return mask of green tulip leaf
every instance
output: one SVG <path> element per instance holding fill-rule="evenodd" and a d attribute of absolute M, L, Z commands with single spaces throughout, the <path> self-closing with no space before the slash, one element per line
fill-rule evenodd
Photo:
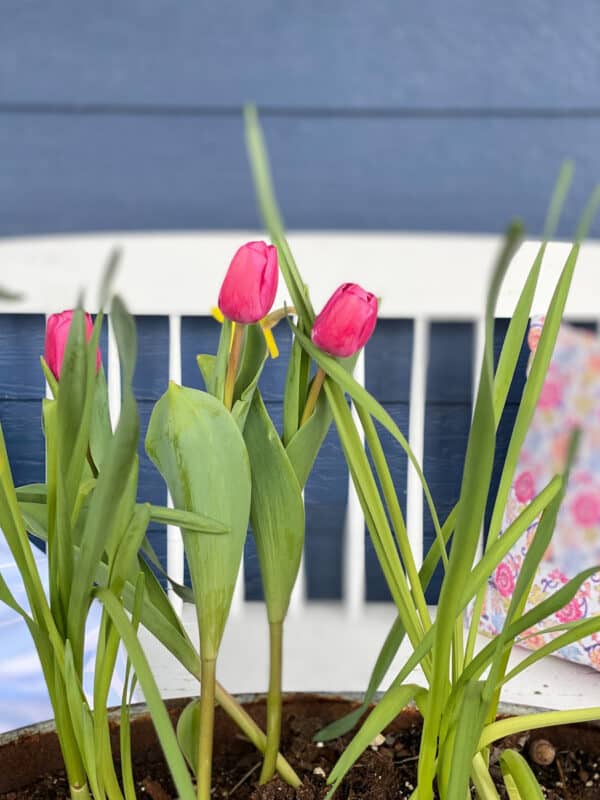
<path fill-rule="evenodd" d="M 210 393 L 210 389 L 216 358 L 214 355 L 202 354 L 196 357 L 199 368 L 207 391 Z"/>
<path fill-rule="evenodd" d="M 184 755 L 193 774 L 196 775 L 198 748 L 200 729 L 200 707 L 199 700 L 196 699 L 190 702 L 184 709 L 181 714 L 177 723 L 176 733 L 178 742 L 181 750 Z"/>
<path fill-rule="evenodd" d="M 192 579 L 199 625 L 203 658 L 215 658 L 218 650 L 231 603 L 243 550 L 249 516 L 251 487 L 248 454 L 239 428 L 220 400 L 207 393 L 171 383 L 167 391 L 158 401 L 153 411 L 146 438 L 147 453 L 165 479 L 176 507 L 216 518 L 230 529 L 230 533 L 220 536 L 198 536 L 182 528 L 185 549 Z"/>
<path fill-rule="evenodd" d="M 256 381 L 262 370 L 265 360 L 268 356 L 264 334 L 259 324 L 246 325 L 243 348 L 241 355 L 238 373 L 236 378 L 234 394 L 234 402 L 240 399 L 249 385 Z"/>
<path fill-rule="evenodd" d="M 96 387 L 94 395 L 89 441 L 90 452 L 97 470 L 101 468 L 108 446 L 112 437 L 112 429 L 109 411 L 108 394 L 106 379 L 102 365 L 96 378 Z"/>
<path fill-rule="evenodd" d="M 303 549 L 305 521 L 302 493 L 293 468 L 258 391 L 256 391 L 243 432 L 250 460 L 252 480 L 251 521 L 260 565 L 269 622 L 282 622 L 286 614 L 292 590 L 298 573 Z"/>

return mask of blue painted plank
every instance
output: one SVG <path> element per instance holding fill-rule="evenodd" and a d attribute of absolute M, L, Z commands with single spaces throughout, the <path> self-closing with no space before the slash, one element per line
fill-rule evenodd
<path fill-rule="evenodd" d="M 160 316 L 137 316 L 135 319 L 138 343 L 136 367 L 133 380 L 133 389 L 137 400 L 156 400 L 166 391 L 168 383 L 169 355 L 169 324 L 168 317 Z"/>
<path fill-rule="evenodd" d="M 144 105 L 229 108 L 250 100 L 277 107 L 360 108 L 547 108 L 598 107 L 598 7 L 595 0 L 579 0 L 575 14 L 571 4 L 513 0 L 484 6 L 476 0 L 457 0 L 451 4 L 433 0 L 402 4 L 389 0 L 365 6 L 359 3 L 322 4 L 316 0 L 293 4 L 266 0 L 201 3 L 184 0 L 175 5 L 164 0 L 133 0 L 90 6 L 71 0 L 50 4 L 5 0 L 0 38 L 0 102 Z"/>
<path fill-rule="evenodd" d="M 200 354 L 215 355 L 217 351 L 221 327 L 219 323 L 211 317 L 183 317 L 181 323 L 182 384 L 186 386 L 199 389 L 205 388 L 196 358 Z"/>
<path fill-rule="evenodd" d="M 435 323 L 431 325 L 428 369 L 427 374 L 427 397 L 425 413 L 425 436 L 423 470 L 431 490 L 439 519 L 443 522 L 458 499 L 471 416 L 473 334 L 472 325 L 463 323 Z M 435 529 L 429 512 L 425 504 L 423 516 L 424 524 L 424 554 L 428 551 L 435 537 Z M 432 579 L 426 594 L 428 602 L 436 603 L 443 571 L 439 566 Z"/>
<path fill-rule="evenodd" d="M 380 403 L 393 402 L 408 402 L 410 395 L 410 375 L 413 340 L 413 320 L 379 319 L 374 332 L 365 349 L 365 385 L 368 390 Z"/>
<path fill-rule="evenodd" d="M 382 443 L 403 515 L 406 519 L 407 458 L 397 442 L 390 437 L 380 426 L 376 424 Z M 388 589 L 368 530 L 366 530 L 365 541 L 365 561 L 366 601 L 371 602 L 391 601 L 391 595 Z M 408 403 L 397 403 L 385 402 L 384 407 L 392 417 L 403 433 L 407 436 L 409 431 L 409 408 Z"/>
<path fill-rule="evenodd" d="M 405 436 L 409 435 L 408 417 L 409 411 L 411 358 L 413 343 L 413 320 L 379 320 L 374 333 L 366 347 L 365 356 L 365 387 L 389 412 Z M 406 514 L 407 459 L 399 444 L 377 426 L 403 513 Z M 370 536 L 367 530 L 365 544 L 366 599 L 370 602 L 391 600 Z"/>
<path fill-rule="evenodd" d="M 169 359 L 168 317 L 138 316 L 136 322 L 138 349 L 133 385 L 140 417 L 140 440 L 138 449 L 140 460 L 138 494 L 138 500 L 164 506 L 167 500 L 167 490 L 163 479 L 146 454 L 144 443 L 149 420 L 155 403 L 167 388 Z M 152 522 L 148 530 L 149 539 L 165 568 L 167 564 L 166 555 L 166 527 Z"/>
<path fill-rule="evenodd" d="M 284 215 L 290 228 L 391 230 L 502 231 L 510 217 L 522 215 L 530 232 L 539 234 L 558 166 L 567 155 L 576 158 L 578 178 L 560 225 L 560 235 L 571 236 L 581 207 L 600 174 L 599 119 L 426 119 L 281 117 L 267 119 L 265 126 Z M 241 117 L 177 118 L 0 114 L 0 200 L 3 210 L 0 220 L 0 235 L 116 229 L 254 228 L 259 224 L 243 142 Z"/>
<path fill-rule="evenodd" d="M 41 418 L 41 405 L 39 400 L 0 400 L 0 418 L 14 481 L 17 486 L 34 482 L 42 482 L 45 476 L 44 463 L 44 442 Z"/>
<path fill-rule="evenodd" d="M 45 393 L 45 381 L 40 363 L 40 356 L 44 354 L 45 320 L 43 315 L 11 315 L 0 315 L 0 399 L 9 400 L 24 399 L 41 401 Z"/>

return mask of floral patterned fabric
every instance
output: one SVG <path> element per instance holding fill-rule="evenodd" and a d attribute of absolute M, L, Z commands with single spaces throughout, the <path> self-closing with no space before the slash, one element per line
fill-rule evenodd
<path fill-rule="evenodd" d="M 526 505 L 553 477 L 564 470 L 567 449 L 573 429 L 579 426 L 582 434 L 551 545 L 546 553 L 536 576 L 527 604 L 527 610 L 542 601 L 581 571 L 600 563 L 600 340 L 593 334 L 563 324 L 560 330 L 556 345 L 533 419 L 522 449 L 504 515 L 502 530 L 506 529 Z M 520 567 L 536 529 L 535 522 L 499 565 L 490 580 L 480 624 L 483 633 L 495 635 L 501 631 Z M 600 614 L 600 571 L 586 581 L 570 603 L 540 625 L 526 632 L 527 638 L 518 643 L 533 649 L 541 647 L 559 633 L 544 633 L 544 629 L 561 623 Z M 557 652 L 566 659 L 590 665 L 600 671 L 600 633 L 596 633 Z M 543 323 L 543 318 L 535 318 L 531 323 L 528 339 L 533 358 Z"/>

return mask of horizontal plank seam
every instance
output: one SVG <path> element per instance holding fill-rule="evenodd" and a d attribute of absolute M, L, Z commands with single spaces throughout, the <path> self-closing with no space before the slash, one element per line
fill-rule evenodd
<path fill-rule="evenodd" d="M 262 117 L 349 118 L 465 119 L 472 118 L 529 119 L 574 118 L 600 118 L 600 107 L 441 107 L 361 107 L 259 106 Z M 63 102 L 52 103 L 42 102 L 6 102 L 0 102 L 0 113 L 10 114 L 139 116 L 224 117 L 239 117 L 242 112 L 242 105 L 222 106 L 215 105 L 201 106 L 181 104 L 97 103 Z"/>

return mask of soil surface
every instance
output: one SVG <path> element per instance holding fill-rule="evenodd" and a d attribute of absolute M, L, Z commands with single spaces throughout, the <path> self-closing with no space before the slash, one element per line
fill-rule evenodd
<path fill-rule="evenodd" d="M 312 741 L 315 732 L 350 709 L 351 705 L 345 700 L 296 695 L 285 701 L 282 750 L 304 782 L 296 791 L 277 778 L 265 786 L 258 786 L 261 761 L 257 751 L 232 725 L 218 709 L 212 796 L 215 800 L 322 800 L 327 793 L 326 778 L 350 737 L 323 744 Z M 519 749 L 526 756 L 543 787 L 546 800 L 600 800 L 600 729 L 583 726 L 567 728 L 546 729 L 515 737 L 491 751 L 492 771 L 497 780 L 500 796 L 505 800 L 498 760 L 503 745 Z M 415 785 L 417 758 L 420 734 L 420 717 L 409 710 L 384 731 L 384 741 L 369 747 L 347 776 L 336 795 L 339 800 L 402 800 L 409 797 Z M 19 763 L 11 764 L 0 749 L 0 785 L 0 800 L 62 800 L 69 797 L 64 773 L 54 768 L 27 788 L 5 791 L 6 776 L 19 771 L 24 762 L 35 762 L 39 753 L 51 764 L 57 755 L 49 734 L 43 734 L 30 743 L 30 754 L 24 754 L 19 750 Z M 140 719 L 134 726 L 134 746 L 138 754 L 147 756 L 136 764 L 138 797 L 153 800 L 173 800 L 176 795 L 149 723 Z M 540 741 L 550 743 L 555 754 L 551 764 L 544 766 L 537 765 L 531 757 Z M 255 701 L 246 707 L 260 724 L 264 726 L 264 703 Z M 183 706 L 180 701 L 169 705 L 174 720 Z M 542 756 L 547 755 L 548 747 L 542 746 Z"/>

